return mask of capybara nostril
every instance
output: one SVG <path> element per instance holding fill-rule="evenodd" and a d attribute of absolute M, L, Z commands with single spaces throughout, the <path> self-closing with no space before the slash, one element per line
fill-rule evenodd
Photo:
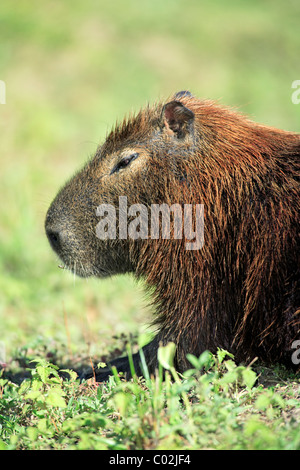
<path fill-rule="evenodd" d="M 59 253 L 61 249 L 61 235 L 59 231 L 54 230 L 50 229 L 46 229 L 46 233 L 51 246 L 55 252 Z"/>

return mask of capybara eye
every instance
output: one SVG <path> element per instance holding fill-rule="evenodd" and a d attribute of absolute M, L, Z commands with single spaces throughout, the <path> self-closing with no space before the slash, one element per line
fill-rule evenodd
<path fill-rule="evenodd" d="M 111 174 L 118 172 L 122 169 L 128 166 L 131 162 L 132 161 L 138 157 L 139 155 L 138 153 L 134 153 L 129 156 L 124 157 L 124 158 L 117 163 L 111 172 Z"/>

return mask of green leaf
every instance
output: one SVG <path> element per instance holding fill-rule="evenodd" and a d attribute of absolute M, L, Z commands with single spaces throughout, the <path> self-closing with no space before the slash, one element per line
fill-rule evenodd
<path fill-rule="evenodd" d="M 75 371 L 68 369 L 61 369 L 61 372 L 65 372 L 66 373 L 70 376 L 70 380 L 73 381 L 75 381 L 77 379 L 78 375 Z"/>
<path fill-rule="evenodd" d="M 256 374 L 252 369 L 246 368 L 242 371 L 242 374 L 243 380 L 247 388 L 248 387 L 250 390 L 253 387 L 257 379 L 257 375 Z"/>
<path fill-rule="evenodd" d="M 169 370 L 173 367 L 173 363 L 176 350 L 176 346 L 173 342 L 169 342 L 166 346 L 163 346 L 159 347 L 158 352 L 158 360 L 161 365 L 166 369 Z"/>
<path fill-rule="evenodd" d="M 61 389 L 57 388 L 53 389 L 50 389 L 46 398 L 45 401 L 48 404 L 55 407 L 65 408 L 67 406 L 65 401 L 63 397 L 62 396 L 64 393 Z"/>
<path fill-rule="evenodd" d="M 217 353 L 217 359 L 219 364 L 221 364 L 227 355 L 229 358 L 234 359 L 234 356 L 230 353 L 227 351 L 223 349 L 218 348 Z"/>
<path fill-rule="evenodd" d="M 7 448 L 7 446 L 4 441 L 0 440 L 0 450 L 6 450 Z"/>
<path fill-rule="evenodd" d="M 50 374 L 51 370 L 48 368 L 44 366 L 38 366 L 37 365 L 36 370 L 40 378 L 43 383 L 47 383 L 46 382 Z"/>
<path fill-rule="evenodd" d="M 104 362 L 100 362 L 96 364 L 98 365 L 97 366 L 99 369 L 107 367 L 107 364 Z"/>
<path fill-rule="evenodd" d="M 198 358 L 191 354 L 187 354 L 187 358 L 192 365 L 195 369 L 200 370 L 204 368 L 208 369 L 212 364 L 213 360 L 213 354 L 208 351 L 204 351 Z"/>
<path fill-rule="evenodd" d="M 7 384 L 8 380 L 6 379 L 0 379 L 0 387 L 3 387 Z"/>
<path fill-rule="evenodd" d="M 40 399 L 41 397 L 43 402 L 44 401 L 44 397 L 41 391 L 39 390 L 31 390 L 25 395 L 25 399 L 37 400 L 38 398 Z"/>
<path fill-rule="evenodd" d="M 35 442 L 38 436 L 38 432 L 37 428 L 33 427 L 29 427 L 26 429 L 26 433 L 30 440 L 30 441 Z"/>
<path fill-rule="evenodd" d="M 235 383 L 238 379 L 238 372 L 237 368 L 235 368 L 225 373 L 223 377 L 220 379 L 220 383 L 231 384 Z"/>
<path fill-rule="evenodd" d="M 113 400 L 121 415 L 125 415 L 131 400 L 132 400 L 132 396 L 123 392 L 119 392 L 114 395 Z"/>
<path fill-rule="evenodd" d="M 191 354 L 187 354 L 187 358 L 192 365 L 195 369 L 199 369 L 199 361 L 197 357 Z"/>
<path fill-rule="evenodd" d="M 265 393 L 263 393 L 259 395 L 255 402 L 255 408 L 259 410 L 265 410 L 270 405 L 271 401 L 269 394 Z"/>
<path fill-rule="evenodd" d="M 40 418 L 37 425 L 38 430 L 43 434 L 45 434 L 47 433 L 49 429 L 48 420 L 47 418 Z"/>

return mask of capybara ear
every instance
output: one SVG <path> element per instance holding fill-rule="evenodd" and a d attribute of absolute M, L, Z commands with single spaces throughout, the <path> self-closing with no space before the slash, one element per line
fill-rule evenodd
<path fill-rule="evenodd" d="M 194 113 L 189 109 L 184 106 L 181 102 L 177 101 L 172 101 L 168 103 L 163 107 L 162 117 L 163 125 L 164 126 L 175 134 L 178 139 L 184 138 L 187 134 L 187 133 L 191 132 L 194 120 Z"/>

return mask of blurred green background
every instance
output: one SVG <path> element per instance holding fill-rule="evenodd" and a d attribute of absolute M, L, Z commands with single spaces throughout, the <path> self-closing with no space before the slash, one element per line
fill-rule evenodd
<path fill-rule="evenodd" d="M 112 125 L 126 113 L 137 110 L 148 102 L 167 97 L 178 90 L 189 89 L 199 97 L 215 99 L 227 105 L 233 105 L 256 120 L 274 126 L 299 132 L 300 106 L 291 102 L 291 83 L 300 77 L 300 36 L 299 32 L 300 0 L 203 1 L 197 0 L 123 0 L 23 1 L 2 0 L 0 7 L 0 79 L 6 83 L 6 104 L 0 104 L 1 139 L 0 144 L 0 341 L 4 341 L 8 352 L 41 336 L 65 342 L 69 333 L 73 346 L 90 343 L 97 348 L 115 334 L 148 331 L 141 326 L 151 315 L 142 287 L 126 276 L 105 281 L 74 279 L 72 275 L 57 268 L 58 261 L 48 245 L 43 227 L 45 212 L 62 183 L 91 156 Z"/>

